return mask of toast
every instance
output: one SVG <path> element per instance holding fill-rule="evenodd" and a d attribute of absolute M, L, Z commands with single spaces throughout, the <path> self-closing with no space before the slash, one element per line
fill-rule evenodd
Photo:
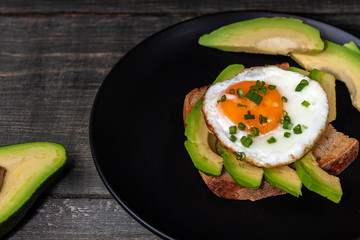
<path fill-rule="evenodd" d="M 359 150 L 359 142 L 355 139 L 347 136 L 340 132 L 336 131 L 332 125 L 329 123 L 323 135 L 317 143 L 313 146 L 312 153 L 316 158 L 320 167 L 329 173 L 335 175 L 339 174 L 349 166 L 357 157 Z M 210 176 L 199 171 L 202 178 L 211 191 L 218 196 L 229 199 L 242 200 L 249 200 L 253 201 L 273 196 L 287 194 L 284 190 L 274 187 L 264 180 L 263 181 L 259 189 L 256 190 L 243 187 L 234 182 L 232 178 L 224 168 L 220 176 Z M 186 95 L 183 108 L 183 119 L 185 124 L 185 118 L 207 90 L 208 86 L 194 89 Z"/>

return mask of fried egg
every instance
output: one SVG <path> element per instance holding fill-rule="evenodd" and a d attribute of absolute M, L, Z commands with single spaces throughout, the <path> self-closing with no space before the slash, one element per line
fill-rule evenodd
<path fill-rule="evenodd" d="M 298 73 L 284 70 L 275 66 L 246 69 L 231 79 L 214 84 L 208 90 L 203 99 L 202 112 L 209 129 L 217 138 L 222 145 L 234 153 L 246 156 L 244 160 L 259 167 L 275 167 L 287 165 L 301 158 L 316 142 L 326 127 L 329 107 L 325 91 L 318 82 Z"/>

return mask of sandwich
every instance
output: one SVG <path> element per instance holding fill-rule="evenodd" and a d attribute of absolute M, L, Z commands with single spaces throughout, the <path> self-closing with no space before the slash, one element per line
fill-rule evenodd
<path fill-rule="evenodd" d="M 185 146 L 194 164 L 208 188 L 217 196 L 229 199 L 254 201 L 269 197 L 288 193 L 297 197 L 301 196 L 303 185 L 309 189 L 337 203 L 341 200 L 342 194 L 340 179 L 336 176 L 346 169 L 357 157 L 359 149 L 359 141 L 338 131 L 329 123 L 336 118 L 336 108 L 334 98 L 335 85 L 327 85 L 317 79 L 315 74 L 300 74 L 307 72 L 302 70 L 297 72 L 291 71 L 288 63 L 278 65 L 244 69 L 241 65 L 230 66 L 223 71 L 212 85 L 199 87 L 189 92 L 185 97 L 183 111 L 186 139 Z"/>

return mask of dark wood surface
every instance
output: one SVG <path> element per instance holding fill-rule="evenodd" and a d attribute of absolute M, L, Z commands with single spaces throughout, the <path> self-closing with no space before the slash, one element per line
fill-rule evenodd
<path fill-rule="evenodd" d="M 176 23 L 198 16 L 222 11 L 237 10 L 257 10 L 276 11 L 301 15 L 323 21 L 341 28 L 360 37 L 360 2 L 355 0 L 343 1 L 288 1 L 284 0 L 270 1 L 261 0 L 243 1 L 171 1 L 161 0 L 157 1 L 135 0 L 106 1 L 84 0 L 80 1 L 40 0 L 31 1 L 13 0 L 1 0 L 0 8 L 0 145 L 5 145 L 33 141 L 53 141 L 64 145 L 68 152 L 68 166 L 60 177 L 40 198 L 23 220 L 7 237 L 11 239 L 160 239 L 138 223 L 121 208 L 108 192 L 97 173 L 91 155 L 88 133 L 90 112 L 95 95 L 105 76 L 119 59 L 138 43 L 156 32 Z"/>

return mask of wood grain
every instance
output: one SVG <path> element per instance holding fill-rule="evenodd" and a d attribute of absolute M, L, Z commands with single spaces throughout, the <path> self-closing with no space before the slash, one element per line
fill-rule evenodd
<path fill-rule="evenodd" d="M 360 3 L 356 1 L 294 1 L 290 4 L 287 0 L 273 1 L 258 0 L 248 1 L 176 1 L 114 0 L 98 1 L 91 0 L 71 1 L 36 0 L 32 1 L 12 0 L 3 0 L 0 4 L 0 81 L 0 146 L 23 142 L 36 141 L 53 141 L 64 145 L 68 152 L 68 165 L 61 176 L 39 200 L 22 222 L 8 237 L 12 239 L 159 239 L 130 217 L 112 198 L 97 174 L 90 151 L 88 132 L 91 109 L 96 93 L 102 81 L 115 63 L 134 46 L 151 35 L 173 24 L 201 15 L 223 11 L 236 10 L 263 10 L 293 13 L 323 21 L 360 36 Z"/>
<path fill-rule="evenodd" d="M 157 1 L 135 0 L 131 1 L 123 0 L 112 0 L 98 1 L 94 0 L 64 1 L 38 0 L 33 1 L 11 0 L 1 0 L 0 12 L 7 14 L 42 13 L 42 14 L 55 13 L 61 14 L 66 13 L 75 13 L 90 14 L 94 13 L 103 14 L 155 14 L 160 15 L 175 14 L 198 15 L 222 11 L 243 10 L 259 10 L 299 13 L 334 14 L 334 12 L 344 14 L 359 13 L 360 9 L 359 2 L 355 0 L 340 1 L 336 0 L 323 1 L 299 0 L 294 0 L 290 2 L 286 0 L 261 0 L 245 1 L 227 0 L 223 1 L 219 0 L 187 1 L 175 1 L 167 0 Z"/>

